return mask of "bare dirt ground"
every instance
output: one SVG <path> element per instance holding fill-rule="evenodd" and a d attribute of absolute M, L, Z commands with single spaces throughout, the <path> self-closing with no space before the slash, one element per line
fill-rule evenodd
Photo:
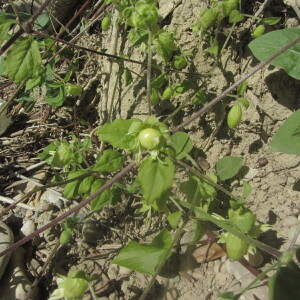
<path fill-rule="evenodd" d="M 247 94 L 250 104 L 249 110 L 244 110 L 242 122 L 235 130 L 228 130 L 225 117 L 231 99 L 227 98 L 220 104 L 185 129 L 194 143 L 193 157 L 210 172 L 214 172 L 215 162 L 226 155 L 242 157 L 249 173 L 229 183 L 235 194 L 241 193 L 241 180 L 245 179 L 251 184 L 252 192 L 246 203 L 256 215 L 258 222 L 272 225 L 272 230 L 261 236 L 261 241 L 283 251 L 288 248 L 289 232 L 287 216 L 299 216 L 300 164 L 298 156 L 270 152 L 268 145 L 274 134 L 286 118 L 299 108 L 300 82 L 290 77 L 282 70 L 269 66 L 258 72 L 247 81 L 249 87 Z M 135 217 L 134 209 L 139 205 L 131 199 L 124 199 L 115 207 L 108 207 L 93 215 L 90 221 L 67 246 L 60 248 L 53 258 L 40 284 L 41 299 L 45 299 L 55 286 L 57 274 L 65 275 L 71 270 L 81 269 L 90 274 L 100 274 L 102 279 L 94 287 L 100 299 L 138 299 L 151 277 L 109 264 L 112 259 L 131 238 L 146 243 L 161 229 L 167 226 L 166 220 L 156 214 L 150 222 L 144 224 L 142 216 Z M 157 279 L 147 299 L 212 299 L 218 299 L 218 291 L 237 290 L 249 283 L 250 274 L 237 271 L 240 267 L 229 263 L 225 256 L 213 261 L 197 263 L 191 258 L 191 250 L 182 248 L 168 271 Z M 41 161 L 35 157 L 51 140 L 68 138 L 72 130 L 73 114 L 71 107 L 53 110 L 46 124 L 40 122 L 48 109 L 41 98 L 32 112 L 15 118 L 15 122 L 1 138 L 0 154 L 2 167 L 16 171 L 16 166 L 27 167 Z M 171 76 L 174 81 L 188 79 L 204 89 L 218 94 L 258 63 L 246 46 L 251 40 L 252 20 L 247 20 L 237 28 L 222 58 L 222 68 L 216 67 L 208 77 L 197 77 L 174 72 Z M 183 51 L 195 54 L 187 71 L 208 72 L 214 63 L 213 59 L 204 55 L 203 50 L 207 45 L 209 38 L 199 38 L 189 29 L 197 21 L 200 7 L 207 5 L 206 1 L 181 1 L 162 22 L 170 32 L 176 28 L 176 36 Z M 110 67 L 108 61 L 102 57 L 86 53 L 82 58 L 83 64 L 77 78 L 78 85 L 89 86 L 79 104 L 78 111 L 84 110 L 84 116 L 95 129 L 107 113 L 105 99 L 109 100 L 113 90 L 99 73 Z M 40 192 L 27 202 L 34 210 L 17 208 L 4 217 L 3 221 L 10 225 L 18 239 L 20 228 L 30 219 L 37 229 L 77 203 L 63 202 L 53 204 L 46 202 Z M 113 117 L 129 118 L 134 117 L 146 119 L 147 112 L 145 80 L 135 77 L 132 86 L 122 88 L 122 79 L 117 86 L 117 91 L 113 106 Z M 26 264 L 31 276 L 35 277 L 57 243 L 60 230 L 58 226 L 42 233 L 40 237 L 26 244 Z M 280 23 L 268 29 L 272 30 L 299 26 L 299 22 L 292 9 L 276 0 L 261 12 L 264 17 L 277 16 L 281 17 Z M 85 47 L 111 50 L 113 37 L 111 30 L 105 33 L 94 28 L 81 39 L 79 44 Z M 15 199 L 17 193 L 24 193 L 33 187 L 25 180 L 17 181 L 7 177 L 7 173 L 2 172 L 1 193 Z M 132 50 L 124 33 L 119 33 L 115 49 L 118 54 L 129 54 L 132 59 L 144 61 L 146 56 L 137 48 Z M 167 116 L 190 95 L 184 94 L 172 102 L 168 100 L 162 100 L 153 113 L 157 116 Z M 190 116 L 198 108 L 189 103 L 181 113 L 172 119 L 170 126 L 175 126 Z M 244 299 L 268 299 L 266 287 L 258 287 L 244 294 Z M 254 14 L 261 6 L 263 1 L 243 1 L 243 13 Z M 42 183 L 47 183 L 47 177 L 51 178 L 51 169 L 44 166 L 41 177 Z M 144 67 L 126 63 L 127 67 L 132 69 L 138 74 L 146 72 Z M 257 269 L 265 269 L 273 259 L 264 254 L 264 259 Z M 113 63 L 111 83 L 115 82 L 120 71 Z M 230 28 L 225 26 L 218 42 L 223 43 Z M 168 9 L 169 1 L 159 1 L 162 12 Z M 89 209 L 80 210 L 79 215 L 86 215 Z M 265 165 L 258 162 L 262 157 L 268 161 Z M 36 175 L 35 171 L 25 175 L 30 178 Z M 79 127 L 84 133 L 88 134 L 87 128 Z M 160 63 L 159 58 L 154 56 L 154 62 Z M 208 99 L 212 99 L 215 95 L 208 93 Z M 9 97 L 4 90 L 2 98 Z M 89 294 L 84 299 L 92 299 Z"/>

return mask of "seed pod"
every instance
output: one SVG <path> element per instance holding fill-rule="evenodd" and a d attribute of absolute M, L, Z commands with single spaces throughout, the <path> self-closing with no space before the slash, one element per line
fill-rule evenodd
<path fill-rule="evenodd" d="M 67 244 L 69 241 L 71 236 L 71 232 L 69 231 L 66 230 L 62 231 L 62 232 L 60 236 L 60 244 L 63 245 Z"/>
<path fill-rule="evenodd" d="M 158 103 L 159 99 L 159 95 L 157 89 L 153 88 L 151 90 L 151 94 L 150 99 L 153 106 L 156 106 Z"/>
<path fill-rule="evenodd" d="M 235 128 L 240 122 L 242 118 L 242 109 L 240 105 L 238 104 L 233 106 L 232 106 L 228 114 L 227 119 L 227 123 L 229 128 Z"/>
<path fill-rule="evenodd" d="M 161 146 L 162 140 L 162 134 L 157 129 L 151 128 L 148 128 L 144 129 L 140 132 L 138 137 L 139 139 L 140 145 L 146 149 L 150 150 L 157 149 Z"/>
<path fill-rule="evenodd" d="M 216 23 L 218 15 L 218 13 L 216 13 L 214 9 L 207 9 L 202 12 L 200 16 L 199 25 L 205 30 L 209 29 L 211 27 Z"/>
<path fill-rule="evenodd" d="M 110 28 L 111 22 L 111 18 L 106 16 L 107 17 L 104 17 L 101 23 L 101 25 L 102 31 L 106 31 Z"/>
<path fill-rule="evenodd" d="M 261 167 L 262 167 L 268 164 L 268 162 L 267 158 L 263 157 L 261 159 L 260 157 L 257 161 L 258 166 Z"/>
<path fill-rule="evenodd" d="M 69 95 L 76 96 L 81 94 L 82 92 L 82 88 L 79 86 L 75 84 L 69 84 L 66 86 L 66 90 Z"/>
<path fill-rule="evenodd" d="M 167 87 L 164 91 L 162 97 L 164 99 L 170 99 L 172 97 L 173 93 L 173 91 L 171 87 Z"/>
<path fill-rule="evenodd" d="M 260 25 L 256 27 L 252 34 L 253 37 L 256 38 L 264 34 L 265 30 L 265 26 L 264 25 Z"/>
<path fill-rule="evenodd" d="M 226 242 L 227 254 L 230 258 L 234 260 L 238 260 L 242 258 L 246 253 L 248 249 L 248 244 L 243 240 L 239 238 L 233 234 L 232 233 L 228 233 L 226 238 Z"/>

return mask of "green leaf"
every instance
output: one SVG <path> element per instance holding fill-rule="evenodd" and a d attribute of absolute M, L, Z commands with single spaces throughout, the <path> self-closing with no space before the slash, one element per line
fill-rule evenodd
<path fill-rule="evenodd" d="M 216 171 L 218 176 L 221 181 L 232 178 L 233 177 L 238 173 L 242 166 L 242 163 L 243 159 L 239 157 L 226 156 L 222 158 L 216 163 Z"/>
<path fill-rule="evenodd" d="M 174 172 L 175 170 L 173 162 L 168 158 L 164 158 L 160 160 L 153 160 L 149 156 L 141 165 L 139 169 L 138 176 L 138 180 L 141 184 L 144 193 L 143 195 L 148 205 L 152 204 L 156 200 L 160 198 L 164 192 L 168 190 L 173 184 Z"/>
<path fill-rule="evenodd" d="M 176 229 L 180 220 L 180 219 L 182 215 L 182 211 L 179 211 L 175 212 L 169 215 L 168 216 L 167 218 L 170 225 L 173 229 Z"/>
<path fill-rule="evenodd" d="M 124 156 L 120 153 L 111 149 L 107 149 L 109 150 L 105 150 L 100 158 L 94 166 L 93 169 L 94 170 L 101 172 L 113 172 L 118 170 L 122 167 L 124 160 Z"/>
<path fill-rule="evenodd" d="M 288 118 L 278 130 L 275 134 L 271 142 L 269 147 L 271 152 L 281 152 L 289 154 L 293 154 L 300 155 L 300 137 L 299 133 L 300 125 L 300 110 L 297 110 Z"/>
<path fill-rule="evenodd" d="M 16 24 L 17 24 L 17 21 L 18 20 L 10 18 L 13 16 L 11 14 L 7 14 L 1 13 L 0 18 L 0 44 L 2 44 L 4 40 L 5 40 L 10 29 L 11 25 Z"/>
<path fill-rule="evenodd" d="M 129 242 L 120 252 L 116 258 L 111 262 L 113 263 L 127 268 L 133 270 L 146 274 L 154 275 L 157 267 L 165 257 L 168 250 L 171 247 L 172 239 L 171 235 L 165 229 L 160 232 L 158 236 L 154 238 L 153 242 L 149 245 L 141 245 L 134 241 Z"/>
<path fill-rule="evenodd" d="M 251 186 L 247 181 L 243 181 L 243 191 L 242 198 L 245 199 L 250 195 L 252 190 Z"/>
<path fill-rule="evenodd" d="M 157 51 L 159 55 L 163 58 L 165 62 L 167 62 L 171 59 L 173 51 L 176 51 L 177 49 L 174 38 L 172 34 L 167 32 L 163 32 L 159 34 L 158 38 L 153 41 L 153 44 L 157 46 Z"/>
<path fill-rule="evenodd" d="M 273 54 L 279 50 L 293 40 L 300 36 L 300 28 L 287 28 L 289 29 L 278 30 L 270 32 L 259 37 L 255 39 L 249 43 L 249 47 L 254 55 L 258 60 L 262 61 L 268 58 Z M 300 42 L 285 51 L 280 55 L 269 63 L 272 65 L 277 66 L 282 68 L 292 77 L 299 80 L 300 78 L 300 73 L 299 64 L 297 63 L 300 59 Z"/>
<path fill-rule="evenodd" d="M 78 194 L 84 194 L 89 192 L 91 188 L 93 181 L 94 183 L 95 177 L 93 176 L 89 176 L 85 178 L 80 182 L 78 189 Z"/>
<path fill-rule="evenodd" d="M 101 209 L 107 204 L 111 201 L 112 197 L 111 191 L 108 189 L 106 189 L 99 195 L 93 199 L 90 203 L 91 207 L 93 211 L 97 211 Z M 90 194 L 91 195 L 93 194 L 101 188 L 105 182 L 105 181 L 101 179 L 98 179 L 94 181 L 91 187 Z"/>
<path fill-rule="evenodd" d="M 240 22 L 244 20 L 244 15 L 242 14 L 237 10 L 232 10 L 234 11 L 231 11 L 229 18 L 229 23 L 236 23 Z"/>
<path fill-rule="evenodd" d="M 194 196 L 198 197 L 195 200 L 195 205 L 200 207 L 206 211 L 209 211 L 211 204 L 215 198 L 216 196 L 216 191 L 214 187 L 209 183 L 201 179 L 195 175 L 191 173 L 189 173 L 189 179 L 186 181 L 181 183 L 180 186 L 180 191 L 184 193 L 186 195 L 188 203 L 193 203 L 194 201 Z M 216 175 L 214 174 L 207 174 L 206 177 L 215 183 L 216 183 L 217 179 Z"/>
<path fill-rule="evenodd" d="M 246 92 L 248 85 L 246 81 L 242 82 L 242 83 L 238 85 L 237 90 L 237 95 L 239 95 L 239 96 L 244 94 Z"/>
<path fill-rule="evenodd" d="M 116 148 L 127 149 L 128 149 L 132 148 L 135 144 L 136 140 L 136 136 L 132 134 L 132 135 L 127 134 L 132 123 L 136 122 L 140 122 L 140 120 L 138 119 L 133 119 L 125 120 L 121 119 L 117 119 L 111 123 L 107 123 L 105 124 L 95 132 L 98 136 L 101 141 L 107 142 Z"/>
<path fill-rule="evenodd" d="M 39 15 L 35 21 L 34 24 L 34 28 L 37 30 L 45 30 L 46 28 L 50 23 L 50 18 L 48 14 L 44 13 L 40 15 Z"/>
<path fill-rule="evenodd" d="M 171 142 L 169 145 L 175 150 L 176 154 L 176 159 L 180 159 L 178 160 L 185 158 L 188 153 L 192 150 L 193 146 L 192 142 L 187 133 L 179 131 L 180 132 L 177 132 L 171 136 Z"/>
<path fill-rule="evenodd" d="M 151 80 L 151 86 L 152 88 L 156 88 L 156 89 L 160 88 L 164 85 L 165 81 L 165 77 L 167 73 L 165 73 L 167 72 L 163 73 Z"/>
<path fill-rule="evenodd" d="M 10 79 L 17 83 L 21 83 L 29 79 L 37 77 L 41 64 L 41 56 L 39 50 L 37 41 L 33 41 L 29 38 L 25 39 L 20 39 L 16 41 L 13 45 L 8 51 L 5 57 L 5 73 L 8 77 Z"/>
<path fill-rule="evenodd" d="M 173 92 L 173 96 L 175 97 L 184 93 L 191 89 L 193 86 L 191 82 L 186 80 L 185 80 L 180 84 L 176 85 Z"/>
<path fill-rule="evenodd" d="M 269 280 L 269 296 L 271 300 L 294 299 L 300 299 L 300 268 L 296 265 L 291 266 L 284 266 L 278 268 L 276 274 L 272 276 Z"/>
<path fill-rule="evenodd" d="M 63 104 L 66 97 L 66 89 L 64 85 L 62 85 L 58 87 L 50 87 L 50 86 L 47 88 L 46 97 L 45 99 L 46 103 L 53 107 L 58 107 L 62 105 Z"/>
<path fill-rule="evenodd" d="M 64 197 L 69 199 L 78 195 L 78 189 L 80 184 L 83 179 L 78 179 L 66 184 L 64 188 Z M 69 173 L 67 178 L 68 180 L 82 175 L 86 173 L 86 171 L 84 170 L 80 170 L 74 172 L 74 171 Z"/>
<path fill-rule="evenodd" d="M 281 17 L 268 17 L 270 18 L 265 18 L 261 20 L 261 22 L 269 25 L 274 25 L 278 23 L 281 19 Z"/>
<path fill-rule="evenodd" d="M 127 68 L 125 68 L 125 86 L 127 86 L 132 83 L 133 79 L 132 75 L 129 69 Z"/>

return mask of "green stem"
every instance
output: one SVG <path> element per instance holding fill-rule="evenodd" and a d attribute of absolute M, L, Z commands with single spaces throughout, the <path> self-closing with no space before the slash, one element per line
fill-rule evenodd
<path fill-rule="evenodd" d="M 152 43 L 152 35 L 150 30 L 149 28 L 148 35 L 149 35 L 148 40 L 148 52 L 147 69 L 147 97 L 148 107 L 148 111 L 149 117 L 152 113 L 151 106 L 151 71 L 152 55 L 152 51 L 151 47 Z"/>
<path fill-rule="evenodd" d="M 268 273 L 279 266 L 280 264 L 280 262 L 277 262 L 277 263 L 273 265 L 263 272 L 258 275 L 254 280 L 243 289 L 242 290 L 242 291 L 235 296 L 234 297 L 235 300 L 239 299 L 240 295 L 241 296 L 248 290 L 253 286 L 254 286 L 254 284 L 260 280 L 264 277 L 265 277 L 267 273 Z"/>
<path fill-rule="evenodd" d="M 233 24 L 230 30 L 228 35 L 227 36 L 225 41 L 219 53 L 218 58 L 220 59 L 222 54 L 224 50 L 228 44 L 234 30 L 235 29 L 236 23 L 233 23 Z"/>
<path fill-rule="evenodd" d="M 272 255 L 277 258 L 281 257 L 281 252 L 276 249 L 273 248 L 246 235 L 237 230 L 231 225 L 226 221 L 222 220 L 220 220 L 212 216 L 208 213 L 201 209 L 201 208 L 198 207 L 194 210 L 198 220 L 199 219 L 205 221 L 209 221 L 213 223 L 219 227 L 235 235 L 246 242 L 247 243 L 264 251 Z"/>
<path fill-rule="evenodd" d="M 112 113 L 113 109 L 114 100 L 117 88 L 117 85 L 119 81 L 120 77 L 120 72 L 118 72 L 113 89 L 112 96 L 110 104 L 109 112 L 108 117 L 108 121 L 106 122 L 111 122 Z"/>

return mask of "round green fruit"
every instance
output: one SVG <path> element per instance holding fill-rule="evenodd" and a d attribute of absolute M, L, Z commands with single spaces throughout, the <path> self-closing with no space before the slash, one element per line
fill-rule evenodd
<path fill-rule="evenodd" d="M 233 106 L 232 106 L 228 114 L 227 119 L 227 123 L 229 128 L 235 128 L 240 122 L 242 118 L 242 109 L 240 105 L 235 105 Z"/>
<path fill-rule="evenodd" d="M 256 27 L 252 34 L 253 37 L 256 38 L 264 34 L 265 30 L 265 26 L 264 25 L 260 25 Z"/>
<path fill-rule="evenodd" d="M 102 31 L 106 31 L 110 28 L 111 22 L 111 18 L 109 17 L 104 17 L 101 23 L 101 25 Z"/>
<path fill-rule="evenodd" d="M 151 150 L 159 148 L 161 144 L 162 140 L 162 135 L 158 130 L 151 128 L 146 128 L 140 132 L 138 137 L 139 139 L 140 145 L 146 149 Z"/>

